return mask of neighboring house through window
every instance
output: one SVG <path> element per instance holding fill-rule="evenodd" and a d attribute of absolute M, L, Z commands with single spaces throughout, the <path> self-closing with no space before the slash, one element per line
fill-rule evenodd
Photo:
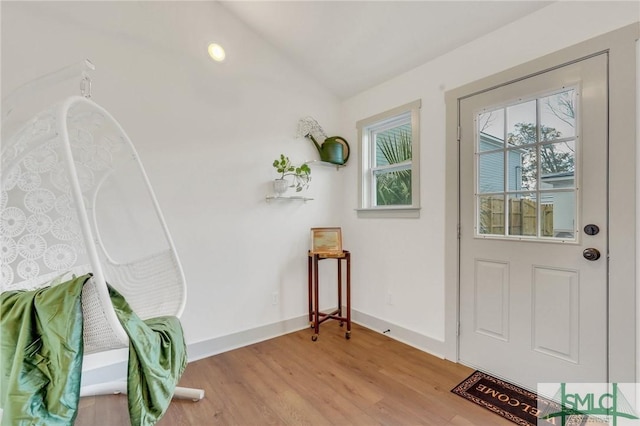
<path fill-rule="evenodd" d="M 419 100 L 357 122 L 358 137 L 360 145 L 359 192 L 359 217 L 419 217 L 419 110 L 422 102 Z"/>

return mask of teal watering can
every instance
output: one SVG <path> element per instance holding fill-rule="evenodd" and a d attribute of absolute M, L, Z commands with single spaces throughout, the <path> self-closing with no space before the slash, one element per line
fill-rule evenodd
<path fill-rule="evenodd" d="M 316 147 L 320 155 L 320 159 L 323 161 L 338 165 L 342 165 L 346 163 L 348 159 L 350 151 L 349 145 L 345 139 L 339 136 L 327 137 L 321 146 L 310 133 L 307 137 L 309 137 Z"/>

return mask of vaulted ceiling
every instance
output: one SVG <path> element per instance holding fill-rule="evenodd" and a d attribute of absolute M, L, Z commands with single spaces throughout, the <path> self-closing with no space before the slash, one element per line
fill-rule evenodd
<path fill-rule="evenodd" d="M 229 11 L 314 77 L 324 86 L 340 98 L 347 98 L 418 66 L 552 3 L 551 1 L 528 1 L 221 1 Z"/>

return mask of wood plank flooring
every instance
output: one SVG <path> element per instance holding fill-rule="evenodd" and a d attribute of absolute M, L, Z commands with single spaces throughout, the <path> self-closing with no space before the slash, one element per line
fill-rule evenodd
<path fill-rule="evenodd" d="M 312 330 L 304 330 L 221 354 L 189 364 L 179 386 L 205 388 L 206 398 L 199 402 L 174 400 L 159 426 L 198 425 L 412 425 L 500 426 L 513 424 L 490 412 L 449 392 L 453 387 L 473 372 L 467 367 L 434 357 L 369 329 L 354 325 L 350 341 L 344 338 L 344 330 L 334 321 L 322 325 L 318 341 L 311 342 Z M 82 398 L 76 426 L 129 426 L 126 395 Z"/>

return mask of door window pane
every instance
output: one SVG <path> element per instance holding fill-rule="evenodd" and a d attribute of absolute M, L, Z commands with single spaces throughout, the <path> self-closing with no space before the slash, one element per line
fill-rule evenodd
<path fill-rule="evenodd" d="M 574 191 L 563 191 L 561 192 L 544 192 L 540 194 L 541 204 L 542 229 L 541 233 L 543 237 L 549 237 L 563 239 L 574 239 L 576 226 L 575 218 L 576 206 L 576 196 Z"/>
<path fill-rule="evenodd" d="M 530 101 L 514 105 L 507 108 L 507 140 L 510 145 L 517 145 L 532 144 L 537 142 L 537 123 L 536 100 Z"/>
<path fill-rule="evenodd" d="M 539 99 L 540 113 L 540 124 L 543 137 L 542 140 L 551 140 L 570 137 L 571 138 L 575 136 L 575 90 L 573 89 Z"/>
<path fill-rule="evenodd" d="M 478 197 L 478 233 L 485 235 L 504 235 L 505 225 L 505 219 L 504 196 L 500 195 L 482 195 Z"/>
<path fill-rule="evenodd" d="M 500 192 L 504 192 L 504 154 L 503 150 L 498 152 L 480 154 L 479 161 L 479 174 L 478 191 L 479 193 Z"/>
<path fill-rule="evenodd" d="M 574 187 L 575 179 L 575 140 L 571 141 L 547 144 L 541 146 L 540 150 L 541 174 L 541 188 L 546 189 L 565 188 Z"/>
<path fill-rule="evenodd" d="M 537 213 L 538 207 L 535 193 L 518 193 L 518 194 L 509 194 L 509 235 L 518 236 L 537 236 Z"/>
<path fill-rule="evenodd" d="M 504 148 L 504 109 L 500 109 L 479 114 L 477 119 L 479 139 L 479 144 L 478 151 L 482 152 L 492 150 Z"/>
<path fill-rule="evenodd" d="M 509 191 L 520 191 L 535 190 L 537 181 L 537 151 L 536 146 L 532 147 L 512 149 L 507 151 L 508 171 L 507 185 Z"/>

